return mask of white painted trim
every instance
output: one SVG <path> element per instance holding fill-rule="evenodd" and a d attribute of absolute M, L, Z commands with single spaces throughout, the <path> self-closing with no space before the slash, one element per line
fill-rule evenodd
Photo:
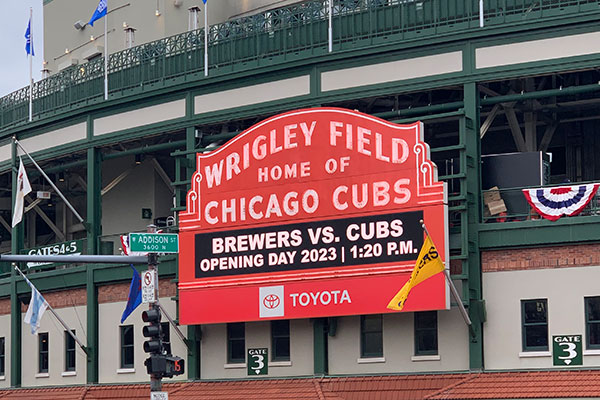
<path fill-rule="evenodd" d="M 450 52 L 406 59 L 328 71 L 321 73 L 321 91 L 324 92 L 399 81 L 457 72 L 463 71 L 462 56 L 462 51 Z"/>
<path fill-rule="evenodd" d="M 195 96 L 194 101 L 194 114 L 200 114 L 268 102 L 306 95 L 310 94 L 310 75 L 303 75 L 296 77 L 290 78 L 232 89 Z"/>
<path fill-rule="evenodd" d="M 227 369 L 243 369 L 247 367 L 245 362 L 243 363 L 238 363 L 224 364 L 224 368 Z"/>
<path fill-rule="evenodd" d="M 600 349 L 590 349 L 588 350 L 584 350 L 582 354 L 587 356 L 587 355 L 591 356 L 600 355 Z"/>
<path fill-rule="evenodd" d="M 65 371 L 61 373 L 62 378 L 63 377 L 76 376 L 77 374 L 77 372 L 75 371 Z"/>
<path fill-rule="evenodd" d="M 526 351 L 524 352 L 520 352 L 519 355 L 520 358 L 525 358 L 544 357 L 551 357 L 551 355 L 552 355 L 550 351 Z"/>
<path fill-rule="evenodd" d="M 439 361 L 441 360 L 441 356 L 439 354 L 437 355 L 425 355 L 413 356 L 411 357 L 411 361 L 415 362 L 426 361 Z"/>
<path fill-rule="evenodd" d="M 118 374 L 128 374 L 135 373 L 135 368 L 119 368 L 121 369 L 117 369 L 116 372 Z"/>
<path fill-rule="evenodd" d="M 35 378 L 49 378 L 49 373 L 36 373 L 35 376 Z"/>
<path fill-rule="evenodd" d="M 579 56 L 592 54 L 596 54 L 600 52 L 600 31 L 580 34 L 563 36 L 551 38 L 519 42 L 508 44 L 476 48 L 476 68 L 479 69 L 532 62 Z"/>
<path fill-rule="evenodd" d="M 384 363 L 386 362 L 385 357 L 372 357 L 370 358 L 358 358 L 357 361 L 358 364 L 362 364 L 379 363 Z"/>
<path fill-rule="evenodd" d="M 270 367 L 287 367 L 292 366 L 292 361 L 272 361 L 268 363 L 269 368 Z"/>
<path fill-rule="evenodd" d="M 0 381 L 4 381 L 6 379 L 5 376 L 6 375 L 2 375 L 1 377 L 0 375 Z"/>

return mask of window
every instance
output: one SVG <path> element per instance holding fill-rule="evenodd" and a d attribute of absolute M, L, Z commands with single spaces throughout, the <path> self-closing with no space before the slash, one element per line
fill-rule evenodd
<path fill-rule="evenodd" d="M 46 333 L 38 333 L 38 362 L 39 360 L 38 369 L 38 373 L 48 373 L 49 353 L 49 339 L 47 331 Z"/>
<path fill-rule="evenodd" d="M 586 297 L 585 300 L 586 335 L 586 349 L 600 349 L 600 295 L 595 297 Z"/>
<path fill-rule="evenodd" d="M 121 336 L 121 368 L 134 368 L 134 336 L 133 325 L 126 325 L 124 326 L 120 326 Z"/>
<path fill-rule="evenodd" d="M 366 358 L 383 357 L 383 343 L 382 320 L 382 315 L 367 315 L 365 316 L 361 316 L 361 358 Z"/>
<path fill-rule="evenodd" d="M 0 376 L 4 376 L 5 374 L 5 338 L 1 336 L 0 341 Z"/>
<path fill-rule="evenodd" d="M 231 323 L 227 324 L 227 339 L 228 343 L 227 354 L 227 363 L 245 363 L 245 325 L 242 321 L 241 323 Z"/>
<path fill-rule="evenodd" d="M 438 326 L 437 311 L 428 311 L 426 312 L 415 312 L 414 317 L 415 353 L 415 355 L 438 355 Z"/>
<path fill-rule="evenodd" d="M 74 338 L 70 335 L 68 331 L 64 331 L 65 343 L 65 364 L 64 371 L 75 371 L 76 362 L 75 351 L 75 342 Z M 72 332 L 75 336 L 75 330 L 72 330 Z"/>
<path fill-rule="evenodd" d="M 548 351 L 548 333 L 547 310 L 547 299 L 537 299 L 533 300 L 521 300 L 522 320 L 522 339 L 523 351 Z"/>
<path fill-rule="evenodd" d="M 163 347 L 167 354 L 173 354 L 171 353 L 170 332 L 170 326 L 169 322 L 162 322 L 161 325 L 161 329 L 163 336 Z"/>
<path fill-rule="evenodd" d="M 274 361 L 290 361 L 290 324 L 289 320 L 273 320 L 271 323 L 271 337 L 272 359 Z"/>

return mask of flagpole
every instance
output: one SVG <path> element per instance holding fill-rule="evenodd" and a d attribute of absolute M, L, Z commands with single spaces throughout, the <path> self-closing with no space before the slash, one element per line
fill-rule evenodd
<path fill-rule="evenodd" d="M 332 53 L 332 39 L 333 41 L 332 34 L 332 4 L 333 0 L 328 0 L 328 52 Z"/>
<path fill-rule="evenodd" d="M 63 320 L 55 311 L 50 304 L 46 301 L 47 306 L 48 310 L 52 313 L 70 335 L 79 345 L 85 353 L 89 355 L 87 347 L 82 343 L 80 339 L 76 336 Z M 31 287 L 35 287 L 22 272 L 15 263 L 13 265 L 16 270 L 26 281 Z"/>
<path fill-rule="evenodd" d="M 33 25 L 32 27 L 33 10 L 31 6 L 30 9 L 29 32 L 29 45 L 30 49 L 29 54 L 29 122 L 33 121 L 32 120 L 33 107 L 32 106 L 33 95 L 32 91 L 33 87 L 32 62 L 33 54 Z"/>
<path fill-rule="evenodd" d="M 483 0 L 480 0 L 479 3 L 479 23 L 480 27 L 484 27 L 484 4 Z"/>
<path fill-rule="evenodd" d="M 204 1 L 204 10 L 205 8 L 204 17 L 204 76 L 208 76 L 208 28 L 209 30 L 208 23 L 208 19 L 207 15 L 208 11 L 208 1 Z"/>
<path fill-rule="evenodd" d="M 57 193 L 79 220 L 82 223 L 84 223 L 84 220 L 65 197 L 60 190 L 56 187 L 52 181 L 31 156 L 23 147 L 17 139 L 13 137 L 15 144 L 25 153 L 45 179 L 49 182 L 50 185 Z"/>
<path fill-rule="evenodd" d="M 444 268 L 444 275 L 449 285 L 451 292 L 457 303 L 460 311 L 466 324 L 468 325 L 470 333 L 474 336 L 474 331 L 472 326 L 472 322 L 465 308 L 461 298 L 450 276 L 448 269 Z M 423 229 L 427 236 L 432 237 L 429 233 L 423 220 L 419 220 Z"/>
<path fill-rule="evenodd" d="M 108 49 L 107 30 L 108 8 L 108 3 L 106 6 L 106 14 L 104 17 L 104 55 L 105 53 L 104 62 L 104 99 L 108 101 Z"/>

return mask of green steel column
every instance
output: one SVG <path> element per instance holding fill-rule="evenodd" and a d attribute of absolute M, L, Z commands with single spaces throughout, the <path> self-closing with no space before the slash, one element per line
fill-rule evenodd
<path fill-rule="evenodd" d="M 18 298 L 16 273 L 11 265 L 10 297 L 11 301 L 11 371 L 10 378 L 12 387 L 21 387 L 21 378 L 22 364 L 21 360 L 22 352 L 22 337 L 21 306 Z M 23 248 L 24 238 L 24 223 L 22 222 L 12 229 L 11 244 L 11 254 L 19 254 L 19 250 Z M 16 146 L 13 141 L 12 148 L 12 202 L 13 206 L 16 197 L 17 177 L 18 167 Z"/>
<path fill-rule="evenodd" d="M 462 267 L 467 269 L 468 275 L 468 307 L 469 315 L 473 325 L 473 333 L 470 337 L 469 348 L 470 370 L 480 370 L 484 368 L 483 351 L 483 324 L 485 320 L 485 309 L 482 297 L 482 280 L 478 236 L 478 227 L 480 219 L 480 203 L 481 183 L 479 124 L 479 97 L 477 87 L 475 83 L 464 84 L 464 104 L 465 116 L 461 121 L 460 126 L 461 142 L 465 144 L 465 159 L 467 210 L 467 223 L 461 227 L 467 230 L 467 258 Z"/>
<path fill-rule="evenodd" d="M 87 250 L 89 255 L 99 254 L 99 237 L 101 234 L 101 217 L 102 213 L 101 206 L 101 155 L 98 149 L 94 148 L 90 148 L 87 152 L 87 216 L 86 220 L 87 228 Z"/>
<path fill-rule="evenodd" d="M 87 251 L 89 255 L 99 254 L 99 237 L 101 233 L 101 157 L 99 149 L 91 148 L 87 152 L 87 219 L 86 223 L 87 231 Z M 87 293 L 87 329 L 88 341 L 87 345 L 89 353 L 87 363 L 87 383 L 98 383 L 98 361 L 99 357 L 98 348 L 98 317 L 97 288 L 94 281 L 94 267 L 88 264 L 87 271 L 86 291 Z"/>
<path fill-rule="evenodd" d="M 94 280 L 94 266 L 90 264 L 87 265 L 86 287 L 87 303 L 87 339 L 88 341 L 86 345 L 88 349 L 87 362 L 87 383 L 89 384 L 98 382 L 99 355 L 98 348 L 99 344 L 98 325 L 98 294 L 97 287 Z"/>
<path fill-rule="evenodd" d="M 188 339 L 189 343 L 188 354 L 187 369 L 188 379 L 193 380 L 197 380 L 201 379 L 201 338 L 202 334 L 200 325 L 188 325 Z"/>
<path fill-rule="evenodd" d="M 328 341 L 327 332 L 327 318 L 317 318 L 313 320 L 314 338 L 314 375 L 328 375 L 328 352 L 327 339 Z"/>

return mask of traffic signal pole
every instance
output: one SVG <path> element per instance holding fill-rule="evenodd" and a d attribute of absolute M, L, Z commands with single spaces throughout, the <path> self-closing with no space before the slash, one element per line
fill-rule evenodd
<path fill-rule="evenodd" d="M 157 253 L 148 253 L 148 271 L 154 271 L 154 301 L 149 304 L 149 310 L 154 310 L 158 311 L 158 323 L 160 350 L 162 353 L 162 335 L 160 321 L 160 308 L 158 304 L 159 294 L 158 264 L 158 257 Z M 160 392 L 162 389 L 162 375 L 152 374 L 150 376 L 150 392 Z M 152 224 L 147 227 L 147 233 L 156 233 L 156 226 Z"/>

